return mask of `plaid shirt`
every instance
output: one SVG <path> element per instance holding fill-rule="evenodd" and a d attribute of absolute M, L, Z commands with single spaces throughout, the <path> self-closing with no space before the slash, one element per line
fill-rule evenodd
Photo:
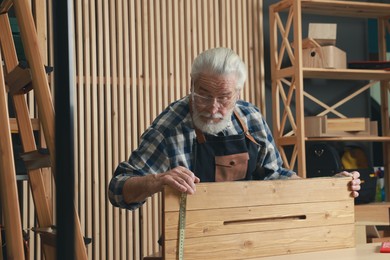
<path fill-rule="evenodd" d="M 123 200 L 122 189 L 124 184 L 127 179 L 135 176 L 140 176 L 165 172 L 178 166 L 183 166 L 193 171 L 193 155 L 192 150 L 196 137 L 189 109 L 189 97 L 187 96 L 173 103 L 158 116 L 147 130 L 142 135 L 139 147 L 132 153 L 128 161 L 123 162 L 119 164 L 109 185 L 108 195 L 112 205 L 133 210 L 141 206 L 143 202 L 139 203 L 126 204 Z M 296 173 L 282 167 L 282 162 L 269 128 L 258 109 L 253 105 L 240 99 L 236 104 L 235 108 L 245 124 L 246 124 L 250 133 L 260 145 L 258 153 L 258 164 L 267 169 L 270 174 L 265 178 L 269 180 L 287 178 Z M 223 131 L 223 135 L 234 135 L 242 133 L 242 129 L 239 124 L 236 118 L 232 114 L 232 124 Z"/>

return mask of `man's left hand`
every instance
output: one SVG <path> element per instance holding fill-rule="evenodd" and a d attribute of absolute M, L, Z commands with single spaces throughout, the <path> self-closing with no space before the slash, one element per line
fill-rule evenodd
<path fill-rule="evenodd" d="M 350 172 L 344 171 L 335 175 L 335 177 L 352 177 L 352 179 L 350 182 L 348 187 L 351 192 L 351 196 L 355 198 L 359 196 L 359 194 L 358 192 L 361 188 L 360 183 L 361 185 L 360 174 L 360 173 L 356 171 Z"/>

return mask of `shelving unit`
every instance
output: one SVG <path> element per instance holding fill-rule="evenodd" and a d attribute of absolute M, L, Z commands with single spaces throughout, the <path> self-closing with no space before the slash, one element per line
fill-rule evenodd
<path fill-rule="evenodd" d="M 386 60 L 386 44 L 385 39 L 386 33 L 390 33 L 390 4 L 327 0 L 283 0 L 270 6 L 270 33 L 271 67 L 273 110 L 273 129 L 275 141 L 286 167 L 292 169 L 297 169 L 297 173 L 302 177 L 306 177 L 306 163 L 305 142 L 310 141 L 358 141 L 383 142 L 384 165 L 386 174 L 386 188 L 390 187 L 389 171 L 390 167 L 390 130 L 388 106 L 388 102 L 390 83 L 390 71 L 380 70 L 334 69 L 312 68 L 302 67 L 302 14 L 309 14 L 358 18 L 372 18 L 378 20 L 378 38 L 379 60 Z M 336 109 L 356 96 L 372 87 L 376 82 L 380 82 L 381 92 L 382 136 L 351 136 L 316 138 L 305 136 L 304 117 L 305 97 L 316 103 L 325 109 L 317 115 L 325 115 L 332 113 L 342 118 L 347 118 Z M 316 79 L 351 80 L 371 80 L 367 85 L 356 87 L 355 91 L 333 105 L 326 104 L 306 92 L 304 86 L 304 79 Z M 286 147 L 293 147 L 291 155 L 286 152 Z M 283 19 L 282 13 L 287 14 L 287 18 Z M 389 200 L 389 191 L 387 191 L 387 200 Z M 294 100 L 295 108 L 291 107 Z"/>

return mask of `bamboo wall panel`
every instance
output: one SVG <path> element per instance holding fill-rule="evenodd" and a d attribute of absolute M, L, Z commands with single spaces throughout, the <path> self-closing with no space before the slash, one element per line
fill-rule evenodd
<path fill-rule="evenodd" d="M 137 146 L 140 135 L 157 115 L 171 102 L 188 94 L 190 86 L 190 72 L 192 60 L 202 51 L 217 46 L 231 47 L 242 57 L 248 67 L 248 80 L 242 94 L 244 99 L 254 103 L 264 111 L 262 15 L 262 2 L 258 0 L 168 0 L 119 0 L 113 1 L 75 0 L 75 33 L 77 85 L 75 102 L 76 172 L 76 203 L 85 236 L 92 237 L 93 243 L 88 246 L 89 259 L 139 259 L 143 256 L 159 250 L 157 242 L 161 228 L 159 195 L 154 196 L 140 209 L 132 212 L 114 208 L 107 201 L 107 186 L 118 163 L 126 159 Z"/>
<path fill-rule="evenodd" d="M 201 52 L 209 48 L 220 46 L 232 48 L 242 57 L 248 68 L 248 79 L 242 94 L 242 98 L 256 104 L 265 114 L 262 21 L 262 0 L 74 0 L 74 23 L 75 35 L 74 44 L 76 51 L 75 63 L 76 83 L 74 108 L 75 118 L 74 126 L 75 134 L 75 203 L 79 216 L 84 235 L 93 239 L 93 243 L 88 245 L 88 259 L 132 259 L 137 260 L 159 250 L 157 241 L 161 232 L 160 206 L 160 194 L 150 197 L 142 208 L 133 212 L 112 207 L 107 200 L 107 188 L 114 170 L 120 161 L 126 160 L 130 154 L 138 145 L 139 137 L 157 115 L 173 101 L 188 94 L 190 87 L 190 70 L 193 59 Z M 32 5 L 37 17 L 46 17 L 44 21 L 37 19 L 37 24 L 47 24 L 38 30 L 43 56 L 48 65 L 52 64 L 51 25 L 51 1 L 37 1 Z M 23 184 L 23 213 L 23 229 L 29 229 L 36 225 L 33 203 L 27 184 Z M 39 238 L 30 232 L 30 259 L 42 259 L 39 244 Z M 30 104 L 34 101 L 31 95 Z M 48 177 L 47 184 L 52 181 Z"/>

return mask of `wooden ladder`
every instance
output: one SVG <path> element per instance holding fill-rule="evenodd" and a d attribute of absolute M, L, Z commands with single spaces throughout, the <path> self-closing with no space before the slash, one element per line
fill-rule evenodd
<path fill-rule="evenodd" d="M 0 46 L 2 51 L 0 55 L 0 62 L 4 61 L 4 68 L 0 66 L 0 156 L 0 192 L 6 231 L 7 259 L 24 259 L 23 241 L 15 172 L 11 134 L 10 118 L 8 113 L 7 92 L 12 98 L 14 105 L 18 130 L 21 139 L 24 152 L 22 156 L 28 173 L 28 177 L 34 202 L 45 259 L 56 259 L 55 245 L 56 241 L 56 235 L 52 228 L 55 224 L 52 211 L 44 185 L 43 177 L 51 167 L 54 178 L 55 161 L 54 120 L 55 114 L 45 68 L 39 51 L 38 40 L 28 0 L 3 0 L 0 5 Z M 39 116 L 39 121 L 42 126 L 45 141 L 49 149 L 37 149 L 33 129 L 34 120 L 30 118 L 25 94 L 33 89 Z M 9 9 L 13 6 L 18 24 L 28 66 L 24 67 L 19 65 L 11 30 L 8 14 Z M 75 259 L 87 259 L 86 249 L 78 217 L 75 210 Z"/>

